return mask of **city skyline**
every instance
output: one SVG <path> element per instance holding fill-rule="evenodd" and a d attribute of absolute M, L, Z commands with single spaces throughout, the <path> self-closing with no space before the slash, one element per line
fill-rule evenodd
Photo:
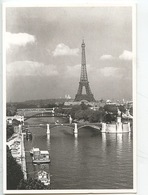
<path fill-rule="evenodd" d="M 73 99 L 76 94 L 80 79 L 81 63 L 81 44 L 83 38 L 85 40 L 86 48 L 86 62 L 88 77 L 91 89 L 95 99 L 132 99 L 132 7 L 102 7 L 64 8 L 52 8 L 48 7 L 36 8 L 30 7 L 24 8 L 16 7 L 6 9 L 6 45 L 7 49 L 6 64 L 7 87 L 6 91 L 7 97 L 7 101 L 22 101 L 34 99 L 46 99 L 63 97 L 68 93 Z"/>

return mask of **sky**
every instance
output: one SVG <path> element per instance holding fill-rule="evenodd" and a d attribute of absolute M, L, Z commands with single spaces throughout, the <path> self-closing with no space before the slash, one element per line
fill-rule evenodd
<path fill-rule="evenodd" d="M 83 38 L 86 46 L 86 62 L 88 78 L 91 90 L 96 100 L 103 99 L 119 99 L 132 100 L 132 12 L 132 7 L 114 7 L 16 7 L 12 7 L 6 8 L 6 30 L 5 34 L 6 48 L 6 93 L 7 101 L 21 101 L 39 99 L 62 98 L 68 93 L 73 99 L 77 92 L 80 79 L 81 65 L 81 46 Z"/>

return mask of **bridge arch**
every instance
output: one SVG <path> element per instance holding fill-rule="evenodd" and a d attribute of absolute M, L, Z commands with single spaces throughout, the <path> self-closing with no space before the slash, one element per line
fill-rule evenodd
<path fill-rule="evenodd" d="M 67 125 L 69 124 L 65 125 L 58 125 L 54 124 L 56 125 L 50 125 L 49 128 L 52 129 L 56 128 L 57 127 L 67 127 L 74 128 L 74 125 Z"/>
<path fill-rule="evenodd" d="M 54 113 L 49 112 L 51 113 L 47 112 L 40 112 L 42 113 L 38 113 L 25 117 L 24 121 L 25 119 L 25 121 L 31 118 L 35 118 L 46 117 L 55 117 L 64 118 L 68 118 L 68 116 L 66 115 L 62 115 Z"/>
<path fill-rule="evenodd" d="M 79 127 L 78 126 L 78 130 L 82 128 L 89 127 L 93 128 L 94 129 L 101 130 L 101 128 L 99 126 L 87 124 Z"/>

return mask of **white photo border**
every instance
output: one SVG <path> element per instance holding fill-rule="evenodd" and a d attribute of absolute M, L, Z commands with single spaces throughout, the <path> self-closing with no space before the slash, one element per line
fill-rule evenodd
<path fill-rule="evenodd" d="M 136 4 L 134 3 L 119 3 L 115 2 L 111 3 L 110 2 L 106 3 L 102 2 L 104 3 L 99 2 L 94 4 L 89 3 L 79 4 L 67 4 L 59 3 L 58 5 L 53 3 L 54 4 L 42 3 L 13 3 L 7 2 L 9 3 L 3 3 L 2 11 L 3 11 L 2 17 L 3 35 L 3 44 L 3 52 L 3 105 L 3 179 L 4 177 L 3 184 L 3 190 L 4 194 L 62 194 L 104 194 L 102 195 L 109 194 L 129 194 L 127 195 L 136 194 L 137 192 L 137 135 L 137 126 L 136 99 L 136 83 L 137 85 L 136 78 Z M 134 117 L 133 124 L 133 129 L 135 129 L 135 132 L 133 134 L 133 189 L 129 189 L 119 190 L 120 189 L 112 190 L 108 190 L 104 189 L 102 190 L 98 189 L 84 190 L 34 190 L 7 190 L 6 185 L 6 179 L 7 174 L 6 165 L 6 124 L 6 74 L 6 45 L 5 41 L 6 23 L 6 8 L 9 7 L 48 7 L 46 6 L 51 7 L 110 7 L 116 7 L 123 6 L 132 7 L 132 45 L 133 59 L 132 63 L 133 79 L 133 113 Z"/>

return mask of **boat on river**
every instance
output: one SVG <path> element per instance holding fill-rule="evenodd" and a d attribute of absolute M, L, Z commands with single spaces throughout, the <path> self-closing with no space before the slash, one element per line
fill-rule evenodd
<path fill-rule="evenodd" d="M 28 129 L 26 132 L 26 138 L 27 140 L 31 140 L 32 138 L 32 134 Z"/>
<path fill-rule="evenodd" d="M 39 164 L 50 163 L 50 159 L 49 152 L 45 150 L 45 151 L 38 149 L 40 148 L 35 148 L 33 149 L 32 162 L 35 164 Z"/>
<path fill-rule="evenodd" d="M 38 180 L 42 182 L 40 183 L 42 183 L 46 186 L 50 185 L 50 174 L 43 170 L 42 170 L 38 172 Z"/>

